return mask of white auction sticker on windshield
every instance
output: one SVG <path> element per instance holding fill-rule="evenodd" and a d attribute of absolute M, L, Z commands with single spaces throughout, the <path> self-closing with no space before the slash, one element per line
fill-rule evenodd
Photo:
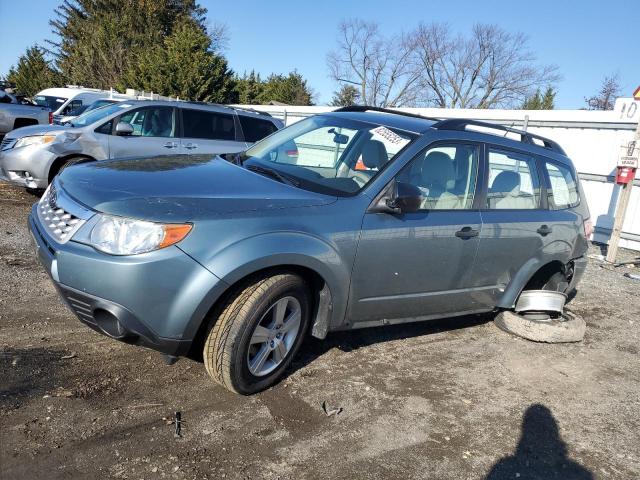
<path fill-rule="evenodd" d="M 376 134 L 380 136 L 389 142 L 393 144 L 399 144 L 404 142 L 403 138 L 384 126 L 380 126 L 370 131 L 371 133 Z"/>

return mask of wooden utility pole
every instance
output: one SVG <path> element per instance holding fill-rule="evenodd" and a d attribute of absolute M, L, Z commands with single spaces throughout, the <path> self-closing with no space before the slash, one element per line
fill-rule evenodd
<path fill-rule="evenodd" d="M 611 263 L 615 263 L 617 255 L 619 242 L 628 206 L 632 191 L 634 179 L 623 185 L 621 191 L 619 200 L 614 219 L 614 225 L 608 246 L 606 260 Z M 640 145 L 640 121 L 637 126 L 634 139 L 636 143 L 634 145 Z"/>

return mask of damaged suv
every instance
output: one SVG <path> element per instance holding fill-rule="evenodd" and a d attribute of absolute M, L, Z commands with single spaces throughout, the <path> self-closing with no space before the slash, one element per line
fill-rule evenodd
<path fill-rule="evenodd" d="M 202 357 L 210 377 L 231 391 L 247 395 L 269 387 L 281 377 L 308 334 L 322 339 L 331 331 L 401 323 L 513 308 L 524 289 L 572 290 L 583 274 L 591 223 L 575 168 L 555 142 L 526 132 L 470 120 L 439 120 L 369 107 L 348 107 L 305 119 L 267 137 L 242 153 L 219 156 L 183 156 L 114 160 L 77 165 L 63 171 L 34 206 L 28 221 L 39 255 L 66 304 L 86 325 L 112 338 L 158 350 L 172 361 L 181 356 Z"/>

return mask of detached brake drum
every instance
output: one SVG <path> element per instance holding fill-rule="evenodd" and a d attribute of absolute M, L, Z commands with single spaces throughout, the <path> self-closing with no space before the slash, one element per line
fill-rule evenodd
<path fill-rule="evenodd" d="M 541 290 L 530 290 L 522 292 L 515 306 L 515 312 L 509 311 L 503 311 L 496 316 L 494 323 L 501 329 L 507 332 L 532 341 L 550 343 L 556 343 L 577 342 L 583 340 L 586 329 L 586 322 L 580 317 L 568 311 L 564 312 L 563 308 L 567 298 L 565 294 L 560 292 Z"/>

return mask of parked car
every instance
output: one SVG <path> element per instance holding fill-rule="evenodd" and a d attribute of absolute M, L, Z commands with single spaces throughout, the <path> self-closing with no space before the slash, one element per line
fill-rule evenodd
<path fill-rule="evenodd" d="M 52 123 L 53 119 L 51 111 L 47 108 L 34 105 L 25 100 L 21 101 L 19 97 L 9 92 L 0 90 L 0 142 L 6 134 L 12 130 L 26 126 Z"/>
<path fill-rule="evenodd" d="M 59 117 L 54 123 L 60 125 L 65 125 L 73 120 L 80 115 L 86 112 L 108 105 L 116 103 L 125 101 L 125 99 L 116 99 L 102 98 L 97 100 L 90 104 L 85 104 L 70 112 L 68 115 Z"/>
<path fill-rule="evenodd" d="M 32 98 L 36 104 L 50 109 L 53 113 L 53 123 L 59 123 L 62 118 L 71 114 L 82 106 L 89 105 L 98 100 L 107 97 L 120 99 L 135 100 L 132 97 L 115 92 L 104 90 L 81 87 L 69 86 L 58 88 L 49 88 L 41 91 Z"/>
<path fill-rule="evenodd" d="M 63 169 L 75 163 L 113 158 L 137 156 L 150 156 L 172 153 L 187 153 L 216 154 L 242 151 L 257 140 L 284 126 L 281 121 L 265 114 L 222 106 L 190 102 L 141 100 L 116 103 L 86 112 L 64 126 L 36 126 L 17 129 L 6 136 L 0 145 L 0 178 L 31 189 L 44 189 L 54 176 Z"/>
<path fill-rule="evenodd" d="M 273 384 L 284 372 L 308 334 L 322 339 L 331 331 L 393 324 L 513 308 L 523 289 L 572 290 L 583 275 L 590 225 L 588 209 L 572 162 L 555 142 L 529 133 L 470 120 L 435 120 L 365 107 L 351 107 L 302 120 L 262 140 L 243 153 L 222 157 L 186 156 L 94 162 L 67 169 L 59 175 L 30 213 L 29 224 L 41 259 L 65 302 L 86 325 L 115 339 L 156 349 L 170 357 L 201 355 L 210 377 L 231 391 L 249 395 Z M 296 163 L 286 152 L 293 142 L 297 148 Z"/>

